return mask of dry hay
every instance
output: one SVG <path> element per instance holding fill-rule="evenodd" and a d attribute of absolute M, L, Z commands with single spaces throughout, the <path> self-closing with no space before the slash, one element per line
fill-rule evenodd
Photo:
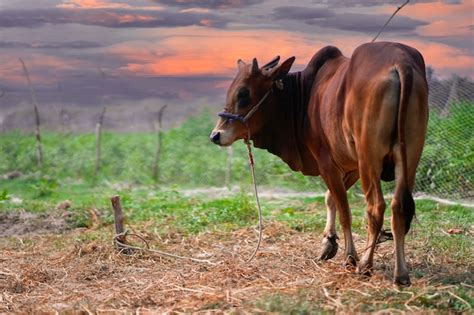
<path fill-rule="evenodd" d="M 292 297 L 303 295 L 303 299 L 322 309 L 346 313 L 364 309 L 365 303 L 377 308 L 393 299 L 400 300 L 401 309 L 408 311 L 420 311 L 413 303 L 417 298 L 415 292 L 420 295 L 436 290 L 453 299 L 460 298 L 450 291 L 455 286 L 443 284 L 440 279 L 447 276 L 456 277 L 457 281 L 472 288 L 472 271 L 469 266 L 457 265 L 446 257 L 433 257 L 428 250 L 413 242 L 408 245 L 408 260 L 411 264 L 413 285 L 410 291 L 402 291 L 391 284 L 393 258 L 391 242 L 380 245 L 377 251 L 375 273 L 369 280 L 342 268 L 342 247 L 334 260 L 326 262 L 315 261 L 322 235 L 296 232 L 281 224 L 271 222 L 266 225 L 262 247 L 255 260 L 248 265 L 244 261 L 254 248 L 255 232 L 250 227 L 231 232 L 209 232 L 187 237 L 174 233 L 161 238 L 157 235 L 144 232 L 147 228 L 142 226 L 138 232 L 145 235 L 151 246 L 178 254 L 210 259 L 219 262 L 215 265 L 198 264 L 186 261 L 165 259 L 147 254 L 128 256 L 117 253 L 111 245 L 111 230 L 95 230 L 79 229 L 63 235 L 36 235 L 24 239 L 16 238 L 4 239 L 0 244 L 0 312 L 30 312 L 34 311 L 67 313 L 108 312 L 116 313 L 179 312 L 223 312 L 252 313 L 261 311 L 261 302 L 275 294 Z M 356 235 L 356 243 L 359 250 L 365 245 L 362 239 Z"/>

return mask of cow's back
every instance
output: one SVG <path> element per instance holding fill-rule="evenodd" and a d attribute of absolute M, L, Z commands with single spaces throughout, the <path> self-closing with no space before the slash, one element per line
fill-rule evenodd
<path fill-rule="evenodd" d="M 388 42 L 381 42 L 377 43 L 370 43 L 362 45 L 355 50 L 350 60 L 345 78 L 346 82 L 344 112 L 346 121 L 351 127 L 353 133 L 362 132 L 357 128 L 380 128 L 386 130 L 387 137 L 394 138 L 388 135 L 396 126 L 399 107 L 401 89 L 404 81 L 409 79 L 413 102 L 413 106 L 426 107 L 426 102 L 428 90 L 427 86 L 424 61 L 422 55 L 415 49 L 404 44 Z M 416 116 L 416 109 L 408 108 Z"/>
<path fill-rule="evenodd" d="M 425 64 L 422 55 L 415 49 L 409 46 L 399 43 L 389 42 L 366 43 L 358 47 L 354 52 L 351 58 L 347 72 L 347 77 L 348 85 L 354 88 L 360 88 L 367 87 L 369 83 L 392 70 L 394 67 L 403 65 L 412 68 L 426 83 Z"/>

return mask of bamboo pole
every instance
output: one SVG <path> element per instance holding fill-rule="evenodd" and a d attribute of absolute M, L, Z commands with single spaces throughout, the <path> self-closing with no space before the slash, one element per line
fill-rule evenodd
<path fill-rule="evenodd" d="M 101 162 L 101 152 L 102 132 L 102 128 L 105 114 L 106 110 L 106 107 L 104 106 L 101 113 L 100 114 L 96 124 L 95 132 L 96 138 L 96 154 L 95 167 L 95 171 L 94 175 L 96 178 L 100 170 Z"/>
<path fill-rule="evenodd" d="M 21 62 L 27 82 L 29 87 L 34 109 L 35 119 L 35 124 L 36 126 L 35 131 L 37 154 L 37 162 L 40 169 L 43 165 L 43 153 L 41 137 L 40 124 L 40 119 L 36 94 L 31 82 L 28 70 L 24 61 L 20 57 L 19 60 Z"/>
<path fill-rule="evenodd" d="M 167 105 L 163 105 L 158 112 L 156 127 L 157 133 L 157 146 L 152 168 L 152 176 L 156 183 L 158 183 L 160 178 L 160 172 L 159 163 L 161 158 L 162 146 L 162 120 L 165 108 L 167 107 Z"/>
<path fill-rule="evenodd" d="M 390 22 L 393 18 L 403 7 L 409 3 L 409 0 L 405 0 L 407 1 L 400 6 L 398 7 L 397 8 L 395 11 L 389 18 L 376 35 L 372 40 L 371 42 L 375 42 L 376 40 L 379 36 L 384 30 L 385 28 Z"/>

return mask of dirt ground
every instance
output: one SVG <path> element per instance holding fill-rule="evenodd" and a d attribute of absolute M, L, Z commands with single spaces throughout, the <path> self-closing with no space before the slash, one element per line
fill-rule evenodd
<path fill-rule="evenodd" d="M 66 219 L 57 215 L 41 214 L 37 214 L 26 212 L 11 212 L 9 213 L 0 213 L 0 237 L 22 236 L 30 234 L 46 234 L 51 233 L 55 234 L 64 232 L 68 229 Z"/>
<path fill-rule="evenodd" d="M 279 223 L 266 222 L 262 247 L 255 260 L 250 263 L 244 262 L 254 248 L 256 234 L 254 230 L 245 228 L 232 232 L 209 232 L 188 237 L 172 233 L 163 238 L 148 232 L 152 228 L 145 226 L 135 227 L 136 231 L 145 237 L 151 246 L 177 254 L 209 259 L 213 264 L 196 263 L 185 260 L 164 259 L 154 254 L 136 254 L 129 256 L 117 252 L 112 245 L 112 230 L 108 228 L 66 230 L 58 218 L 26 218 L 24 213 L 2 217 L 0 229 L 4 231 L 0 243 L 0 312 L 33 312 L 78 314 L 97 313 L 120 314 L 129 313 L 142 314 L 154 312 L 248 313 L 265 312 L 285 312 L 289 304 L 294 303 L 293 308 L 305 308 L 309 310 L 345 312 L 381 310 L 415 312 L 422 310 L 419 297 L 442 296 L 438 303 L 469 303 L 451 291 L 454 286 L 445 280 L 473 289 L 473 267 L 452 261 L 449 257 L 435 257 L 420 243 L 409 242 L 407 249 L 413 284 L 408 291 L 391 284 L 393 263 L 392 242 L 381 244 L 377 250 L 374 274 L 371 278 L 362 277 L 342 267 L 342 242 L 337 256 L 331 262 L 316 261 L 321 235 L 297 232 Z M 32 227 L 28 230 L 18 228 L 16 233 L 5 234 L 4 227 L 31 221 L 46 220 L 49 224 Z M 360 252 L 364 245 L 364 240 L 355 234 L 356 244 Z"/>

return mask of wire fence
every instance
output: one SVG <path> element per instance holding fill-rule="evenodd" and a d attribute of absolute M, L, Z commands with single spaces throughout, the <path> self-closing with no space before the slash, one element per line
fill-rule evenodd
<path fill-rule="evenodd" d="M 474 199 L 474 82 L 468 79 L 453 75 L 448 79 L 440 80 L 433 77 L 431 69 L 428 67 L 428 79 L 430 90 L 429 98 L 430 116 L 428 131 L 422 159 L 417 174 L 416 190 L 451 199 Z"/>

